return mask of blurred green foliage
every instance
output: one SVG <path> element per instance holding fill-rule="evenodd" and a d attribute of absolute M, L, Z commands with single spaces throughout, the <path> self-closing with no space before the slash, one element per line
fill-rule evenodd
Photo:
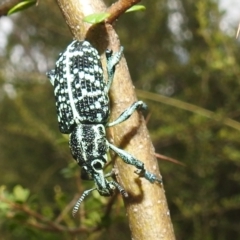
<path fill-rule="evenodd" d="M 139 91 L 139 97 L 148 103 L 151 114 L 148 125 L 157 152 L 178 160 L 185 164 L 185 167 L 168 162 L 159 160 L 162 175 L 177 239 L 192 240 L 204 239 L 209 240 L 238 239 L 240 235 L 240 112 L 239 108 L 240 92 L 239 76 L 240 68 L 239 41 L 232 35 L 220 30 L 222 15 L 218 8 L 217 2 L 212 0 L 172 1 L 145 1 L 146 11 L 123 15 L 116 24 L 135 86 L 144 91 Z M 92 186 L 92 182 L 80 182 L 79 169 L 69 153 L 68 144 L 68 137 L 59 133 L 56 118 L 53 90 L 45 75 L 45 71 L 52 68 L 58 55 L 72 39 L 71 35 L 55 2 L 48 0 L 39 2 L 38 7 L 32 7 L 18 14 L 0 19 L 0 23 L 12 29 L 6 36 L 6 46 L 0 49 L 0 134 L 0 233 L 1 239 L 44 239 L 131 239 L 120 195 L 107 198 L 100 197 L 96 191 L 83 202 L 80 218 L 73 219 L 70 213 L 79 193 Z M 168 98 L 155 98 L 156 94 Z"/>

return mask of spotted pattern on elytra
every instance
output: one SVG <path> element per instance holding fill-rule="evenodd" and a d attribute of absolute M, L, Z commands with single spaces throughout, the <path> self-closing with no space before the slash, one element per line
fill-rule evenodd
<path fill-rule="evenodd" d="M 56 63 L 55 69 L 51 70 L 48 74 L 54 87 L 54 91 L 58 118 L 59 128 L 62 133 L 71 133 L 75 125 L 79 123 L 104 123 L 107 121 L 109 114 L 109 102 L 106 83 L 104 82 L 102 65 L 100 59 L 100 57 L 96 49 L 92 47 L 90 43 L 86 41 L 73 41 L 59 57 Z"/>

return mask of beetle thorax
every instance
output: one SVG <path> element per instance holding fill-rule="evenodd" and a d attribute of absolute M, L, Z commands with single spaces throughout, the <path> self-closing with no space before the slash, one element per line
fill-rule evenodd
<path fill-rule="evenodd" d="M 106 133 L 104 125 L 100 124 L 92 125 L 94 124 L 78 124 L 70 135 L 70 139 L 69 143 L 72 155 L 77 161 L 80 166 L 86 165 L 90 166 L 88 165 L 93 161 L 97 159 L 105 164 L 107 161 L 108 143 L 106 137 Z"/>

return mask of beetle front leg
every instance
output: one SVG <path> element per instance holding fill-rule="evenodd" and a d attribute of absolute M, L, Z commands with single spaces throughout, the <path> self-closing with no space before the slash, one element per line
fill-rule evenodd
<path fill-rule="evenodd" d="M 146 170 L 143 163 L 134 157 L 130 154 L 121 149 L 120 149 L 113 145 L 109 143 L 109 148 L 111 149 L 118 154 L 119 157 L 122 158 L 125 163 L 135 166 L 138 169 L 134 172 L 137 174 L 141 177 L 143 177 L 152 183 L 156 182 L 161 183 L 162 183 L 162 179 L 158 178 L 156 175 L 151 173 Z"/>
<path fill-rule="evenodd" d="M 147 105 L 142 101 L 138 101 L 134 103 L 123 112 L 121 114 L 116 120 L 110 123 L 106 124 L 106 127 L 110 127 L 118 124 L 125 121 L 126 120 L 138 109 L 141 110 L 145 110 L 147 109 Z"/>
<path fill-rule="evenodd" d="M 111 87 L 115 71 L 115 67 L 119 62 L 123 53 L 123 49 L 124 49 L 121 45 L 119 52 L 118 52 L 113 55 L 111 50 L 106 50 L 107 67 L 108 78 L 107 87 L 107 91 L 109 91 L 110 87 Z"/>

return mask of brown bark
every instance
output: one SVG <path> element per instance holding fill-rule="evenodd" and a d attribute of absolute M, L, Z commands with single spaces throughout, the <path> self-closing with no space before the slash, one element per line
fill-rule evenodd
<path fill-rule="evenodd" d="M 134 172 L 135 168 L 125 163 L 117 157 L 115 167 L 117 170 L 117 178 L 119 182 L 125 189 L 128 193 L 129 197 L 124 199 L 125 204 L 130 227 L 132 234 L 132 239 L 137 240 L 145 240 L 149 239 L 153 240 L 161 239 L 170 240 L 175 239 L 164 190 L 163 185 L 157 184 L 152 184 L 148 181 L 139 177 Z M 81 40 L 86 38 L 97 47 L 101 54 L 107 47 L 111 49 L 115 52 L 119 49 L 120 44 L 117 36 L 111 25 L 107 24 L 100 24 L 92 27 L 82 21 L 83 17 L 95 13 L 104 12 L 106 9 L 101 0 L 57 0 L 74 38 Z M 127 121 L 109 129 L 108 140 L 118 147 L 123 148 L 144 163 L 147 170 L 160 176 L 157 162 L 154 153 L 154 148 L 152 144 L 141 113 L 136 112 Z M 136 100 L 136 96 L 124 56 L 116 68 L 116 73 L 110 93 L 111 105 L 111 120 L 115 120 L 120 114 Z"/>

